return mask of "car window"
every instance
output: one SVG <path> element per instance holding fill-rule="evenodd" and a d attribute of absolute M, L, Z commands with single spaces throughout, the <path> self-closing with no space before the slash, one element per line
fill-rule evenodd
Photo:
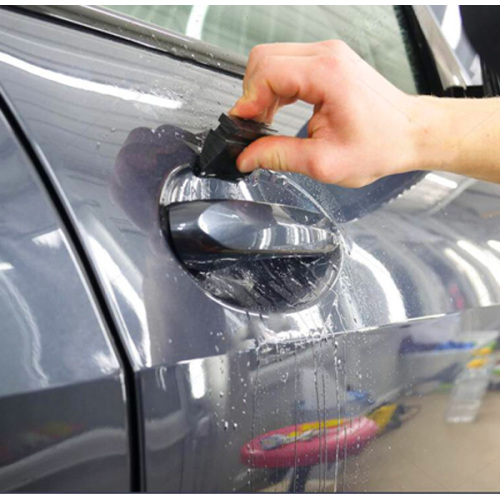
<path fill-rule="evenodd" d="M 311 42 L 329 39 L 340 39 L 345 41 L 362 57 L 393 83 L 406 92 L 413 93 L 417 91 L 414 76 L 404 42 L 404 34 L 401 28 L 400 11 L 393 6 L 312 6 L 308 5 L 286 6 L 234 6 L 180 5 L 128 5 L 107 7 L 134 17 L 212 44 L 224 49 L 247 56 L 253 46 L 264 43 L 281 42 Z"/>

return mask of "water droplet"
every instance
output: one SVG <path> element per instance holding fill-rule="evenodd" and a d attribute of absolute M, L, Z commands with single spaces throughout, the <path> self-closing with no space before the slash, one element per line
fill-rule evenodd
<path fill-rule="evenodd" d="M 237 429 L 238 425 L 236 422 L 234 423 L 233 424 L 233 428 L 236 429 Z"/>
<path fill-rule="evenodd" d="M 219 395 L 221 398 L 224 397 L 224 393 L 222 390 L 219 394 Z"/>
<path fill-rule="evenodd" d="M 224 430 L 227 430 L 229 426 L 229 423 L 226 421 L 224 421 Z"/>
<path fill-rule="evenodd" d="M 97 142 L 96 147 L 97 150 L 100 149 L 101 145 L 101 143 L 99 142 Z"/>

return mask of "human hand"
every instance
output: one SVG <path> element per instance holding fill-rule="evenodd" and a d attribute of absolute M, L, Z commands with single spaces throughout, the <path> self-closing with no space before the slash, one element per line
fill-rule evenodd
<path fill-rule="evenodd" d="M 233 116 L 270 123 L 278 109 L 299 100 L 314 104 L 314 112 L 308 124 L 308 138 L 276 136 L 263 138 L 253 143 L 240 154 L 237 164 L 241 172 L 248 172 L 260 168 L 301 173 L 323 182 L 332 183 L 347 187 L 362 187 L 386 175 L 422 168 L 421 146 L 426 139 L 426 127 L 421 125 L 426 120 L 414 120 L 428 101 L 404 93 L 391 84 L 343 42 L 334 40 L 324 42 L 305 44 L 292 43 L 260 45 L 251 51 L 243 83 L 244 94 L 230 111 Z"/>

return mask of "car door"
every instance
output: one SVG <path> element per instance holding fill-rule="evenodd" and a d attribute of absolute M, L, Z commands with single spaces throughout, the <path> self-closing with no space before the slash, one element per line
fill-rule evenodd
<path fill-rule="evenodd" d="M 498 334 L 500 289 L 499 275 L 498 186 L 440 173 L 418 173 L 390 178 L 361 190 L 347 190 L 295 176 L 262 172 L 236 184 L 193 176 L 196 146 L 241 93 L 238 56 L 224 54 L 235 40 L 251 45 L 255 40 L 250 22 L 244 32 L 220 10 L 212 24 L 205 20 L 218 48 L 95 8 L 71 8 L 63 11 L 44 8 L 41 12 L 3 11 L 0 20 L 0 78 L 6 101 L 51 182 L 105 302 L 132 377 L 129 389 L 134 395 L 135 425 L 129 430 L 140 451 L 131 471 L 145 491 L 358 491 L 479 489 L 496 483 L 491 464 L 500 457 L 491 413 L 498 400 L 491 390 L 482 401 L 480 419 L 462 429 L 446 422 L 451 387 L 473 357 L 490 358 Z M 228 264 L 212 257 L 198 268 L 174 247 L 170 214 L 173 207 L 191 208 L 202 199 L 218 227 L 235 220 L 237 234 L 254 229 L 261 239 L 267 234 L 254 228 L 264 217 L 255 213 L 256 201 L 273 215 L 283 205 L 294 208 L 281 216 L 293 234 L 310 234 L 315 227 L 323 228 L 337 243 L 330 253 L 289 258 L 253 259 L 243 254 Z M 407 92 L 432 92 L 431 61 L 410 29 L 417 21 L 398 10 L 357 9 L 319 11 L 337 24 L 331 35 L 356 43 L 362 55 Z M 310 117 L 310 108 L 299 103 L 279 114 L 274 125 L 281 134 L 296 135 Z M 279 26 L 280 11 L 260 11 Z M 279 224 L 270 217 L 267 228 L 273 233 Z M 476 443 L 476 453 L 463 452 Z M 308 34 L 316 25 L 304 26 Z"/>
<path fill-rule="evenodd" d="M 62 492 L 131 491 L 129 426 L 128 408 L 131 403 L 125 390 L 124 369 L 101 309 L 63 219 L 60 218 L 47 189 L 10 120 L 2 113 L 5 109 L 2 102 L 0 113 L 0 200 L 1 212 L 0 235 L 0 314 L 2 329 L 0 341 L 0 491 L 45 491 Z"/>

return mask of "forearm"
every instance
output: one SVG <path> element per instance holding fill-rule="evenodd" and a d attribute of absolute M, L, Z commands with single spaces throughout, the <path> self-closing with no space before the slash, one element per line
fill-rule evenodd
<path fill-rule="evenodd" d="M 500 98 L 476 99 L 453 99 L 426 97 L 416 97 L 414 103 L 414 112 L 411 117 L 415 123 L 417 168 L 425 170 L 441 170 L 469 176 L 487 181 L 500 183 Z"/>
<path fill-rule="evenodd" d="M 500 98 L 478 99 L 453 99 L 407 95 L 390 83 L 343 42 L 332 40 L 310 44 L 274 44 L 258 46 L 251 51 L 243 87 L 244 92 L 230 112 L 241 118 L 270 122 L 280 107 L 301 100 L 313 105 L 315 110 L 308 124 L 308 138 L 298 138 L 278 136 L 261 138 L 248 146 L 238 157 L 237 164 L 242 173 L 260 168 L 305 174 L 321 182 L 348 187 L 362 187 L 388 175 L 415 170 L 442 170 L 500 183 Z"/>

